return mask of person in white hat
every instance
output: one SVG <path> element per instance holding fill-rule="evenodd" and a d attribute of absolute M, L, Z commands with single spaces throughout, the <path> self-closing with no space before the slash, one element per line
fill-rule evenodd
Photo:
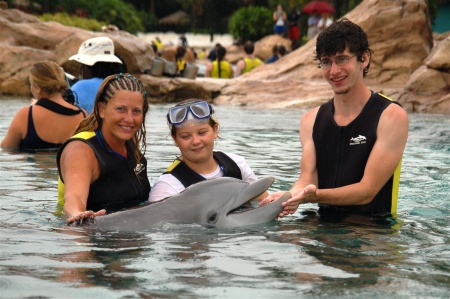
<path fill-rule="evenodd" d="M 78 53 L 70 57 L 69 60 L 74 60 L 80 62 L 80 74 L 82 79 L 76 82 L 71 88 L 74 94 L 75 100 L 79 107 L 85 109 L 88 113 L 92 112 L 96 94 L 104 78 L 112 74 L 123 73 L 127 71 L 124 62 L 114 54 L 114 43 L 109 37 L 96 37 L 87 40 L 82 43 L 79 48 Z"/>

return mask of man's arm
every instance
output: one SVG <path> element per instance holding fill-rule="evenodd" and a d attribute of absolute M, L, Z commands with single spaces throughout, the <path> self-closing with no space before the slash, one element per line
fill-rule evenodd
<path fill-rule="evenodd" d="M 205 77 L 211 77 L 211 72 L 213 67 L 212 63 L 208 63 L 205 70 Z"/>
<path fill-rule="evenodd" d="M 65 214 L 69 216 L 66 223 L 71 223 L 79 220 L 83 218 L 99 216 L 105 214 L 105 210 L 101 210 L 97 212 L 90 211 L 86 211 L 87 201 L 90 185 L 99 177 L 100 171 L 99 163 L 92 149 L 90 146 L 80 141 L 72 141 L 63 150 L 60 160 L 61 174 L 65 184 L 64 201 L 65 201 L 63 209 Z"/>
<path fill-rule="evenodd" d="M 245 63 L 244 59 L 240 59 L 236 65 L 236 68 L 235 77 L 239 77 L 240 76 L 242 71 L 243 71 L 245 67 Z"/>

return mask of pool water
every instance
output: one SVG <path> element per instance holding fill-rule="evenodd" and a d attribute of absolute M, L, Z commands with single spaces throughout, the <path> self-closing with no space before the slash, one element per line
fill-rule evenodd
<path fill-rule="evenodd" d="M 317 218 L 315 205 L 304 205 L 293 215 L 258 226 L 227 230 L 218 230 L 197 225 L 162 224 L 149 232 L 121 233 L 93 231 L 87 229 L 67 227 L 62 219 L 55 214 L 57 198 L 55 155 L 20 153 L 0 150 L 0 298 L 300 298 L 322 297 L 343 298 L 409 298 L 413 297 L 448 298 L 450 293 L 450 117 L 442 115 L 426 115 L 412 114 L 410 118 L 410 133 L 403 161 L 397 219 L 380 223 L 359 216 L 344 222 L 326 222 Z M 298 134 L 299 121 L 304 109 L 269 110 L 216 106 L 221 138 L 216 144 L 216 149 L 240 154 L 245 157 L 258 176 L 273 176 L 276 180 L 269 192 L 288 189 L 298 177 L 301 149 Z M 151 105 L 147 120 L 147 157 L 149 164 L 149 177 L 152 185 L 179 152 L 168 134 L 165 115 L 169 105 Z M 14 114 L 27 100 L 5 99 L 0 102 L 0 139 L 4 136 Z"/>

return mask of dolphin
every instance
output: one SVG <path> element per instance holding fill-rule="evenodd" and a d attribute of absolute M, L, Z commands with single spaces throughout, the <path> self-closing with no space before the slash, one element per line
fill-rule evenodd
<path fill-rule="evenodd" d="M 271 221 L 276 218 L 283 209 L 282 203 L 292 196 L 287 191 L 282 197 L 266 205 L 237 212 L 234 210 L 265 192 L 274 182 L 274 177 L 266 177 L 250 183 L 238 179 L 227 177 L 223 177 L 200 182 L 187 188 L 181 193 L 157 202 L 147 204 L 94 218 L 89 227 L 108 230 L 129 231 L 143 231 L 148 230 L 160 223 L 166 222 L 177 223 L 194 223 L 224 229 L 260 224 Z"/>

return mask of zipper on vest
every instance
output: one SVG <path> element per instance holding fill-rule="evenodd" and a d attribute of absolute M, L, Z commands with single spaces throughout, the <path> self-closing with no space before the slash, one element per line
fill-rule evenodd
<path fill-rule="evenodd" d="M 338 153 L 338 161 L 335 175 L 334 182 L 334 187 L 340 186 L 339 185 L 339 180 L 342 169 L 342 165 L 343 157 L 344 153 L 345 143 L 344 137 L 345 127 L 339 127 L 339 134 Z"/>

